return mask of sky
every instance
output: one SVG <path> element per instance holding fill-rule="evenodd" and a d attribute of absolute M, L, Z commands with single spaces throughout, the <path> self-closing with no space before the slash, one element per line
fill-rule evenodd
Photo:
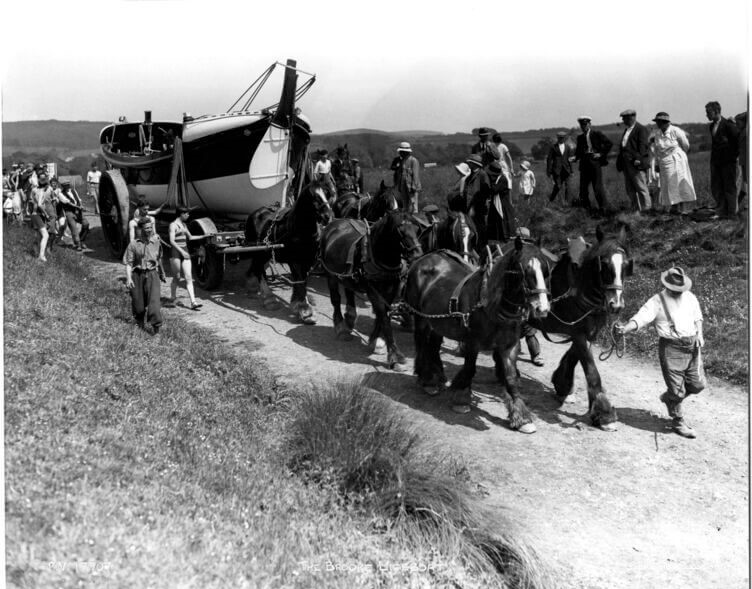
<path fill-rule="evenodd" d="M 50 119 L 112 121 L 122 114 L 135 121 L 150 109 L 154 119 L 180 120 L 184 111 L 196 115 L 224 112 L 269 64 L 294 58 L 302 70 L 316 74 L 316 83 L 300 104 L 317 134 L 362 127 L 387 131 L 426 130 L 449 133 L 469 132 L 481 125 L 509 131 L 576 125 L 576 117 L 589 114 L 596 125 L 619 121 L 621 110 L 635 108 L 641 121 L 648 122 L 659 111 L 668 111 L 675 122 L 704 122 L 704 105 L 712 99 L 720 102 L 727 117 L 747 109 L 750 62 L 748 2 L 737 0 L 686 3 L 660 0 L 611 3 L 602 0 L 518 2 L 476 0 L 471 3 L 443 3 L 441 8 L 430 3 L 387 0 L 364 2 L 282 0 L 276 3 L 175 0 L 83 0 L 62 2 L 9 2 L 2 8 L 4 21 L 2 40 L 2 121 Z M 278 99 L 278 86 L 266 104 Z"/>

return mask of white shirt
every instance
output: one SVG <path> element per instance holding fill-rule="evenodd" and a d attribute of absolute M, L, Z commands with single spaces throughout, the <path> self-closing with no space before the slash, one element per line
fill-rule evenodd
<path fill-rule="evenodd" d="M 98 170 L 96 171 L 92 171 L 90 170 L 87 174 L 87 183 L 94 183 L 98 184 L 100 181 L 101 173 L 102 172 Z"/>
<path fill-rule="evenodd" d="M 624 147 L 626 146 L 629 136 L 636 125 L 636 123 L 634 124 L 628 128 L 626 130 L 623 136 L 621 144 L 623 148 Z"/>
<path fill-rule="evenodd" d="M 670 323 L 660 299 L 660 295 L 656 294 L 647 301 L 631 319 L 636 323 L 639 329 L 647 325 L 653 325 L 658 336 L 663 338 L 674 339 L 678 337 L 689 337 L 697 334 L 696 321 L 702 321 L 702 313 L 698 302 L 694 294 L 689 291 L 685 291 L 678 297 L 673 297 L 664 290 L 664 299 L 674 323 L 675 332 L 671 330 Z"/>
<path fill-rule="evenodd" d="M 566 143 L 562 143 L 557 145 L 561 154 L 564 155 L 566 145 L 564 144 Z"/>
<path fill-rule="evenodd" d="M 316 162 L 314 169 L 314 174 L 323 174 L 325 175 L 331 173 L 331 161 L 327 159 L 323 161 L 320 160 Z"/>

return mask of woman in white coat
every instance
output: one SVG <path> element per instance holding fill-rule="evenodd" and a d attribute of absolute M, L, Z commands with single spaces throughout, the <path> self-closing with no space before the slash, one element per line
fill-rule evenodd
<path fill-rule="evenodd" d="M 671 124 L 669 115 L 665 112 L 658 112 L 653 120 L 658 128 L 653 133 L 650 140 L 653 157 L 653 162 L 650 167 L 651 173 L 654 173 L 654 163 L 658 163 L 660 191 L 658 205 L 672 209 L 671 212 L 686 214 L 697 200 L 687 156 L 689 148 L 689 141 L 683 130 Z"/>

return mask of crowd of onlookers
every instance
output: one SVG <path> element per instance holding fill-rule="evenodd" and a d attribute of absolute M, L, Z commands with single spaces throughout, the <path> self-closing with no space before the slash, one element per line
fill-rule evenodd
<path fill-rule="evenodd" d="M 38 259 L 47 261 L 47 254 L 56 243 L 62 244 L 66 232 L 70 234 L 73 249 L 81 252 L 87 249 L 85 240 L 89 232 L 89 224 L 84 215 L 85 206 L 75 186 L 68 180 L 59 181 L 54 175 L 54 166 L 30 163 L 24 164 L 13 163 L 10 170 L 3 169 L 3 215 L 7 222 L 20 224 L 27 222 L 39 233 L 40 239 Z M 95 162 L 88 175 L 89 195 L 94 198 L 94 208 L 98 211 L 97 195 L 100 173 Z"/>

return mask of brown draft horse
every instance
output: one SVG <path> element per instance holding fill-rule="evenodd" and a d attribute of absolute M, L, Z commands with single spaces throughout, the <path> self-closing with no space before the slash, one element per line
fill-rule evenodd
<path fill-rule="evenodd" d="M 283 248 L 275 250 L 254 252 L 251 256 L 251 263 L 246 273 L 249 289 L 252 293 L 260 292 L 265 308 L 272 308 L 278 304 L 267 283 L 265 269 L 270 260 L 287 263 L 290 269 L 292 290 L 291 305 L 301 321 L 306 324 L 314 324 L 313 311 L 307 299 L 307 281 L 309 273 L 316 260 L 320 233 L 319 224 L 325 225 L 331 221 L 333 215 L 327 200 L 325 186 L 318 182 L 311 182 L 305 186 L 292 206 L 283 208 L 271 206 L 263 207 L 250 214 L 246 221 L 245 230 L 246 243 L 282 244 Z"/>
<path fill-rule="evenodd" d="M 516 356 L 522 321 L 530 315 L 543 318 L 549 310 L 547 279 L 549 274 L 547 262 L 538 245 L 518 239 L 504 245 L 500 255 L 484 267 L 476 269 L 467 264 L 455 253 L 443 250 L 427 254 L 412 264 L 408 272 L 404 297 L 406 305 L 415 317 L 414 337 L 416 350 L 415 371 L 420 384 L 428 394 L 435 395 L 445 384 L 446 379 L 440 354 L 440 347 L 444 337 L 463 342 L 465 347 L 464 365 L 451 382 L 453 410 L 459 413 L 470 412 L 472 378 L 475 374 L 477 357 L 481 350 L 493 350 L 497 378 L 504 384 L 512 400 L 508 404 L 511 428 L 528 434 L 536 431 L 531 415 L 519 393 Z"/>
<path fill-rule="evenodd" d="M 581 364 L 586 377 L 589 403 L 588 414 L 593 425 L 607 431 L 616 430 L 617 413 L 603 390 L 600 377 L 591 350 L 591 345 L 608 321 L 624 307 L 623 293 L 625 276 L 632 276 L 633 264 L 625 244 L 626 230 L 623 226 L 617 236 L 606 238 L 600 227 L 596 228 L 597 244 L 588 247 L 582 239 L 570 241 L 570 248 L 553 267 L 551 280 L 552 308 L 547 317 L 533 317 L 527 323 L 542 332 L 550 342 L 547 334 L 564 334 L 570 337 L 558 343 L 573 343 L 562 358 L 551 379 L 560 402 L 573 392 L 574 372 L 577 362 Z"/>
<path fill-rule="evenodd" d="M 413 222 L 409 214 L 396 210 L 388 213 L 371 226 L 365 220 L 345 219 L 335 219 L 323 231 L 320 248 L 321 265 L 327 273 L 336 336 L 347 340 L 351 339 L 357 316 L 354 291 L 366 293 L 371 303 L 375 318 L 373 330 L 369 337 L 369 346 L 375 353 L 380 353 L 383 347 L 376 342 L 382 336 L 386 343 L 387 361 L 390 368 L 399 371 L 406 370 L 406 359 L 399 350 L 394 339 L 389 313 L 392 304 L 400 292 L 402 260 L 409 262 L 422 255 L 417 226 Z M 343 318 L 341 310 L 340 282 L 344 286 L 346 299 L 346 311 Z"/>
<path fill-rule="evenodd" d="M 395 189 L 386 185 L 382 179 L 376 195 L 363 195 L 353 192 L 346 192 L 340 195 L 332 204 L 332 208 L 335 218 L 342 218 L 363 219 L 372 223 L 384 216 L 388 212 L 399 208 Z"/>

